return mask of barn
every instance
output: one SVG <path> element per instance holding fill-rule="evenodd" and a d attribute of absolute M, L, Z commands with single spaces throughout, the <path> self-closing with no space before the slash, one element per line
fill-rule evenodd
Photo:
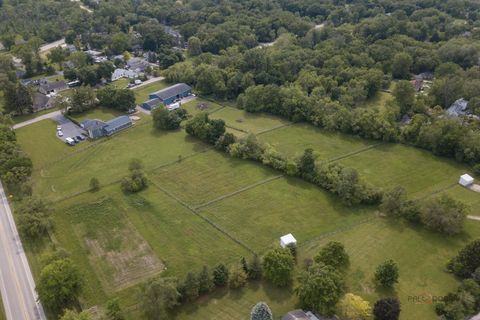
<path fill-rule="evenodd" d="M 149 100 L 158 99 L 165 105 L 169 105 L 183 98 L 190 96 L 192 93 L 192 88 L 184 83 L 180 83 L 169 87 L 156 92 L 149 94 Z"/>

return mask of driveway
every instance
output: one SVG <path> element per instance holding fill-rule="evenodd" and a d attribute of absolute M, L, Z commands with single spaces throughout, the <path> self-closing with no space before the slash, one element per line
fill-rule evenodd
<path fill-rule="evenodd" d="M 34 123 L 47 119 L 51 119 L 61 115 L 61 111 L 59 110 L 57 111 L 55 111 L 42 115 L 26 121 L 13 125 L 13 129 L 17 129 Z"/>
<path fill-rule="evenodd" d="M 58 138 L 65 142 L 66 138 L 69 137 L 74 137 L 85 134 L 85 131 L 78 126 L 74 123 L 64 116 L 60 114 L 60 115 L 57 116 L 53 118 L 58 124 L 62 128 L 63 136 L 61 137 L 58 136 L 58 133 L 56 134 Z"/>

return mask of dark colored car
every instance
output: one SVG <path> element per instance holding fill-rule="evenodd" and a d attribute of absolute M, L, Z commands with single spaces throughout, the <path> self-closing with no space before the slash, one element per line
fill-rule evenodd
<path fill-rule="evenodd" d="M 76 144 L 77 143 L 80 141 L 76 138 L 76 137 L 72 137 L 72 138 Z"/>
<path fill-rule="evenodd" d="M 75 137 L 77 138 L 75 139 L 78 139 L 80 141 L 86 140 L 85 139 L 83 136 L 79 135 Z"/>

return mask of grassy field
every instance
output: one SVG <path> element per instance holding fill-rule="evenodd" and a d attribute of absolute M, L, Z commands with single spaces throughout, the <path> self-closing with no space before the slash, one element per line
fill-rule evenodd
<path fill-rule="evenodd" d="M 312 126 L 307 124 L 295 124 L 289 126 L 268 132 L 259 136 L 260 140 L 267 142 L 275 147 L 279 151 L 291 157 L 301 154 L 307 148 L 311 148 L 315 151 L 319 158 L 324 160 L 331 159 L 367 148 L 379 142 L 365 140 L 357 137 L 334 132 L 329 132 Z"/>
<path fill-rule="evenodd" d="M 257 134 L 262 132 L 284 126 L 290 123 L 289 122 L 278 117 L 273 116 L 265 114 L 254 114 L 248 113 L 242 110 L 232 107 L 225 107 L 212 114 L 211 118 L 223 119 L 228 127 L 247 133 L 249 132 Z"/>
<path fill-rule="evenodd" d="M 447 292 L 456 290 L 458 283 L 452 275 L 445 272 L 445 265 L 452 256 L 467 243 L 477 238 L 480 233 L 480 223 L 472 221 L 467 222 L 465 235 L 455 237 L 448 237 L 404 224 L 398 221 L 392 221 L 377 219 L 371 222 L 360 225 L 356 228 L 314 241 L 308 242 L 300 248 L 300 261 L 305 258 L 311 258 L 317 253 L 320 246 L 331 240 L 341 241 L 345 246 L 350 258 L 351 266 L 348 273 L 347 282 L 349 290 L 367 299 L 372 303 L 382 296 L 395 296 L 401 301 L 402 307 L 401 319 L 436 319 L 432 304 L 419 304 L 409 301 L 409 297 L 423 295 L 444 296 Z M 375 288 L 372 280 L 376 265 L 380 264 L 387 259 L 393 259 L 398 263 L 400 272 L 399 283 L 395 286 L 395 290 L 386 292 Z"/>
<path fill-rule="evenodd" d="M 373 209 L 360 207 L 352 208 L 346 207 L 339 203 L 337 198 L 310 184 L 296 178 L 282 178 L 267 183 L 212 204 L 201 209 L 203 214 L 207 216 L 215 222 L 223 226 L 231 233 L 244 241 L 256 251 L 262 253 L 268 248 L 277 246 L 279 237 L 286 234 L 291 233 L 301 242 L 345 227 L 349 227 L 373 216 Z"/>
<path fill-rule="evenodd" d="M 137 104 L 140 104 L 148 100 L 148 98 L 149 94 L 155 92 L 164 88 L 168 87 L 168 84 L 164 81 L 157 81 L 150 84 L 134 89 Z"/>
<path fill-rule="evenodd" d="M 125 113 L 114 109 L 108 108 L 96 108 L 86 112 L 78 114 L 74 114 L 70 116 L 79 122 L 83 121 L 87 119 L 97 119 L 101 120 L 106 121 L 110 120 L 121 115 L 125 115 Z"/>
<path fill-rule="evenodd" d="M 209 113 L 213 113 L 223 108 L 222 106 L 216 103 L 199 98 L 196 98 L 196 99 L 184 104 L 182 104 L 182 108 L 183 108 L 191 115 L 195 115 L 203 111 Z M 203 110 L 200 110 L 200 109 L 196 107 L 201 104 L 206 104 L 207 108 Z"/>
<path fill-rule="evenodd" d="M 143 119 L 135 127 L 124 131 L 111 138 L 105 138 L 89 144 L 80 145 L 71 149 L 67 156 L 48 151 L 54 148 L 60 148 L 59 144 L 63 145 L 64 149 L 69 149 L 60 141 L 53 143 L 51 147 L 45 143 L 46 149 L 39 149 L 37 145 L 25 138 L 32 136 L 31 131 L 38 128 L 38 124 L 17 130 L 18 138 L 24 149 L 33 159 L 41 159 L 41 165 L 35 166 L 34 179 L 34 189 L 41 195 L 53 200 L 57 200 L 88 188 L 89 179 L 96 177 L 102 185 L 117 181 L 128 173 L 128 164 L 132 158 L 137 158 L 142 160 L 147 170 L 178 160 L 179 156 L 186 157 L 192 154 L 205 150 L 206 146 L 196 140 L 186 136 L 184 132 L 180 131 L 166 133 L 154 130 L 149 119 Z M 38 123 L 43 125 L 44 120 Z"/>
<path fill-rule="evenodd" d="M 190 137 L 182 130 L 163 132 L 153 130 L 149 116 L 145 116 L 134 127 L 112 137 L 70 148 L 55 137 L 55 123 L 49 119 L 17 130 L 18 140 L 34 162 L 33 186 L 36 193 L 53 202 L 55 230 L 52 237 L 56 245 L 67 250 L 85 275 L 86 285 L 81 301 L 85 307 L 102 304 L 112 296 L 118 296 L 132 319 L 141 319 L 141 312 L 136 308 L 138 284 L 151 275 L 171 275 L 183 277 L 186 272 L 199 270 L 203 264 L 212 266 L 220 261 L 230 264 L 237 262 L 241 256 L 250 257 L 250 252 L 240 242 L 260 254 L 278 245 L 278 237 L 292 232 L 299 242 L 298 271 L 302 267 L 304 259 L 313 257 L 323 244 L 332 239 L 344 242 L 352 261 L 347 278 L 348 290 L 373 302 L 380 296 L 397 295 L 402 301 L 402 320 L 419 319 L 434 319 L 433 306 L 408 303 L 408 295 L 426 294 L 442 295 L 455 288 L 457 281 L 444 271 L 445 262 L 469 241 L 480 234 L 480 222 L 468 221 L 464 235 L 450 238 L 378 217 L 374 207 L 345 207 L 338 198 L 304 181 L 289 177 L 253 162 L 231 158 Z M 241 110 L 208 102 L 212 117 L 223 119 L 238 129 L 227 129 L 244 134 L 249 131 L 260 133 L 259 138 L 292 157 L 309 147 L 313 148 L 321 159 L 329 159 L 356 168 L 365 180 L 383 189 L 402 184 L 413 198 L 427 196 L 442 189 L 471 205 L 473 214 L 480 210 L 480 195 L 455 186 L 460 173 L 469 172 L 465 166 L 407 146 L 383 144 L 325 131 L 307 125 L 291 124 L 277 118 L 260 115 L 247 115 Z M 177 310 L 174 319 L 248 319 L 250 309 L 257 301 L 267 301 L 277 318 L 297 305 L 291 290 L 280 290 L 260 281 L 233 292 L 221 290 Z M 394 293 L 377 291 L 371 281 L 375 266 L 387 258 L 394 258 L 400 266 L 401 280 Z M 135 195 L 125 195 L 120 190 L 119 180 L 127 174 L 128 163 L 133 158 L 142 159 L 150 183 L 147 189 Z M 41 256 L 49 248 L 46 243 L 27 243 L 26 248 L 35 275 L 41 270 Z M 89 179 L 96 176 L 103 186 L 98 193 L 87 192 Z M 198 99 L 183 106 L 193 114 L 200 111 L 195 106 L 204 100 Z"/>
<path fill-rule="evenodd" d="M 398 144 L 385 144 L 377 147 L 341 160 L 339 161 L 344 165 L 356 168 L 359 172 L 361 176 L 374 185 L 384 188 L 390 188 L 399 185 L 404 187 L 411 196 L 416 197 L 421 197 L 440 190 L 456 185 L 461 174 L 468 172 L 469 168 L 452 160 L 438 157 L 426 151 Z"/>
<path fill-rule="evenodd" d="M 187 203 L 193 206 L 197 206 L 221 196 L 228 194 L 263 180 L 271 178 L 279 174 L 274 171 L 264 167 L 255 165 L 246 161 L 239 159 L 232 159 L 227 156 L 211 150 L 182 161 L 171 166 L 163 167 L 150 174 L 150 178 L 160 185 L 166 188 Z M 237 174 L 242 171 L 242 175 Z"/>

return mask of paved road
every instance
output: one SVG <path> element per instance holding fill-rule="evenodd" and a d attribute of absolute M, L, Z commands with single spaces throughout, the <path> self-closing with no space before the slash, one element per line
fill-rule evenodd
<path fill-rule="evenodd" d="M 36 294 L 34 281 L 13 218 L 2 184 L 0 182 L 0 283 L 0 288 L 6 316 L 7 320 L 46 320 L 45 314 Z"/>
<path fill-rule="evenodd" d="M 65 39 L 63 38 L 57 41 L 40 46 L 39 51 L 41 53 L 43 53 L 47 51 L 56 47 L 65 45 Z"/>
<path fill-rule="evenodd" d="M 34 123 L 38 122 L 42 120 L 54 118 L 61 115 L 61 111 L 59 110 L 57 110 L 31 119 L 17 124 L 13 125 L 13 129 L 17 129 Z"/>
<path fill-rule="evenodd" d="M 161 76 L 157 77 L 155 77 L 147 80 L 141 83 L 141 84 L 130 88 L 131 90 L 135 90 L 136 89 L 150 84 L 155 82 L 164 80 L 165 78 Z"/>

